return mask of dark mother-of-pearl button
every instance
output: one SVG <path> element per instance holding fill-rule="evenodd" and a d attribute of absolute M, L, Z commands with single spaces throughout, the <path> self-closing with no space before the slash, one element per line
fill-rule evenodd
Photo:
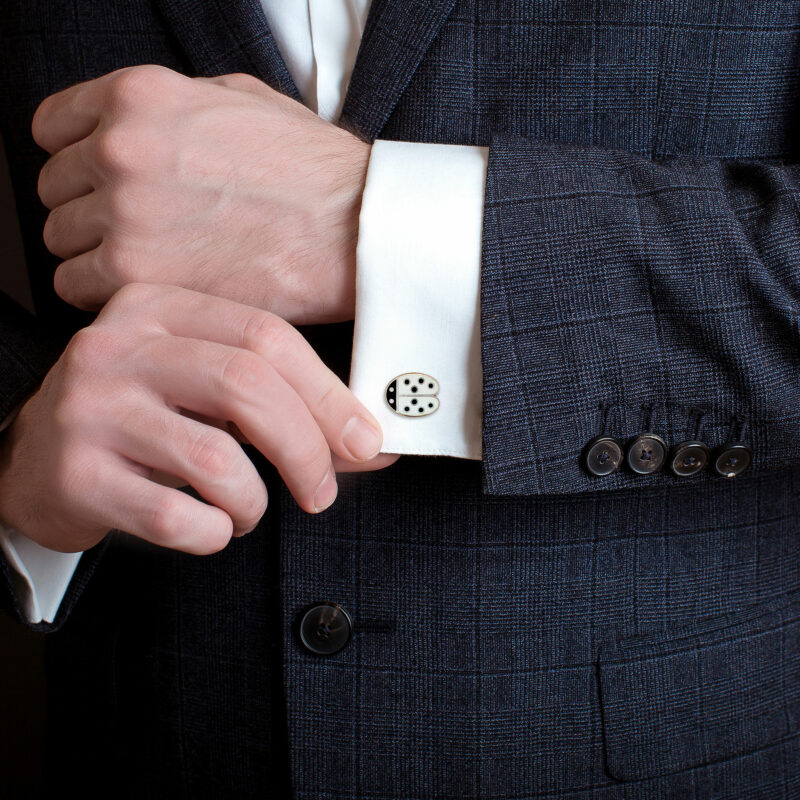
<path fill-rule="evenodd" d="M 667 452 L 667 446 L 662 438 L 652 433 L 644 433 L 637 436 L 628 446 L 626 457 L 627 463 L 631 470 L 642 475 L 650 474 L 661 470 L 665 463 Z"/>
<path fill-rule="evenodd" d="M 714 470 L 721 476 L 730 478 L 738 476 L 750 466 L 752 459 L 752 450 L 749 445 L 739 442 L 727 442 L 715 450 L 713 461 Z"/>
<path fill-rule="evenodd" d="M 307 651 L 316 655 L 331 655 L 341 650 L 350 640 L 352 633 L 352 621 L 347 611 L 341 606 L 335 603 L 326 601 L 310 606 L 301 613 L 297 625 L 297 630 L 301 643 Z"/>
<path fill-rule="evenodd" d="M 708 446 L 702 441 L 684 441 L 675 446 L 670 453 L 669 466 L 672 472 L 678 477 L 687 477 L 697 474 L 707 466 L 710 458 L 710 452 Z"/>
<path fill-rule="evenodd" d="M 603 477 L 611 474 L 618 469 L 623 459 L 623 448 L 617 440 L 609 436 L 602 435 L 594 438 L 588 442 L 584 450 L 584 464 L 587 470 L 594 476 Z"/>

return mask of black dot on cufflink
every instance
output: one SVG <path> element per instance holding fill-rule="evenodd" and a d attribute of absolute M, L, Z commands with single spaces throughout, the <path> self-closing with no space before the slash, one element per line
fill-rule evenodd
<path fill-rule="evenodd" d="M 411 404 L 413 405 L 417 405 L 418 402 L 416 398 L 414 398 L 411 400 Z"/>
<path fill-rule="evenodd" d="M 405 406 L 404 409 L 404 411 L 408 412 L 410 410 L 409 406 Z"/>
<path fill-rule="evenodd" d="M 428 386 L 428 388 L 434 388 L 434 384 L 433 383 L 429 383 Z"/>
<path fill-rule="evenodd" d="M 419 413 L 423 413 L 424 411 L 424 409 L 423 408 L 419 408 L 418 411 Z"/>
<path fill-rule="evenodd" d="M 433 403 L 428 403 L 428 407 L 431 408 L 433 407 Z"/>
<path fill-rule="evenodd" d="M 418 389 L 417 388 L 416 386 L 412 386 L 411 388 L 411 392 L 416 393 Z"/>
<path fill-rule="evenodd" d="M 409 379 L 405 379 L 404 382 L 405 385 L 408 385 L 410 383 Z"/>
<path fill-rule="evenodd" d="M 418 381 L 420 384 L 424 383 L 424 378 L 420 377 L 418 380 Z"/>

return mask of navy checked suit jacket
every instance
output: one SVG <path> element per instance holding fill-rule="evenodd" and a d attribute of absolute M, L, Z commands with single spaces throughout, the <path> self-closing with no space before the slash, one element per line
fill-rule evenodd
<path fill-rule="evenodd" d="M 247 449 L 268 484 L 271 505 L 257 530 L 214 556 L 199 558 L 146 545 L 116 531 L 84 557 L 55 624 L 34 626 L 47 632 L 49 741 L 48 762 L 54 795 L 70 787 L 122 797 L 267 797 L 330 800 L 742 798 L 800 798 L 800 2 L 782 0 L 373 0 L 340 124 L 363 137 L 490 146 L 483 226 L 481 329 L 484 384 L 484 461 L 409 457 L 376 474 L 342 476 L 336 505 L 318 517 L 302 513 L 259 453 Z M 37 314 L 35 319 L 4 298 L 0 323 L 0 415 L 34 391 L 72 334 L 93 317 L 65 306 L 52 292 L 53 261 L 40 242 L 46 212 L 36 198 L 36 176 L 46 157 L 30 139 L 30 119 L 39 101 L 60 88 L 135 63 L 158 63 L 194 76 L 245 71 L 298 98 L 256 0 L 6 0 L 2 7 L 0 122 L 11 166 Z M 739 477 L 636 475 L 625 469 L 594 479 L 580 465 L 585 442 L 602 432 L 626 440 L 644 431 L 656 432 L 670 444 L 698 437 L 712 447 L 737 437 L 753 447 L 753 466 Z M 292 632 L 297 611 L 318 600 L 340 603 L 354 618 L 354 638 L 337 654 L 320 658 L 305 651 Z M 352 328 L 342 324 L 303 332 L 346 380 Z M 19 612 L 7 563 L 7 605 Z"/>

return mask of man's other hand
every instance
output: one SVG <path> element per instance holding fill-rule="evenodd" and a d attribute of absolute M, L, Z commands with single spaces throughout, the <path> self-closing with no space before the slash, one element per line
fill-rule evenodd
<path fill-rule="evenodd" d="M 121 286 L 133 282 L 172 284 L 226 298 L 271 311 L 294 324 L 313 324 L 353 319 L 355 296 L 355 251 L 361 200 L 371 146 L 249 75 L 236 74 L 209 79 L 192 79 L 157 65 L 126 68 L 49 96 L 38 108 L 32 123 L 33 137 L 51 156 L 40 173 L 39 195 L 50 212 L 44 231 L 45 244 L 63 262 L 55 273 L 55 290 L 65 301 L 85 310 L 98 310 Z"/>
<path fill-rule="evenodd" d="M 213 553 L 225 547 L 231 536 L 251 530 L 263 515 L 268 500 L 259 472 L 236 441 L 249 441 L 275 465 L 300 507 L 309 512 L 321 511 L 336 499 L 335 471 L 375 470 L 390 465 L 398 456 L 377 454 L 383 437 L 375 418 L 322 362 L 298 331 L 273 313 L 178 287 L 154 284 L 127 284 L 112 297 L 92 324 L 79 331 L 5 433 L 0 446 L 0 516 L 2 522 L 44 546 L 61 551 L 87 550 L 114 527 L 163 546 L 198 554 Z M 173 487 L 190 484 L 206 503 Z"/>

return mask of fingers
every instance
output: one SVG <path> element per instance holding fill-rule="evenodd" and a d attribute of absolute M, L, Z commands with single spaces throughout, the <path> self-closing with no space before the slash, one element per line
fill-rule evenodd
<path fill-rule="evenodd" d="M 90 311 L 99 310 L 120 287 L 114 271 L 107 266 L 105 248 L 101 242 L 94 248 L 68 259 L 59 265 L 54 275 L 54 290 L 66 302 L 80 309 Z"/>
<path fill-rule="evenodd" d="M 186 297 L 155 310 L 161 323 L 173 335 L 201 339 L 210 339 L 234 347 L 247 349 L 259 355 L 274 367 L 278 373 L 300 396 L 317 422 L 333 452 L 350 461 L 365 461 L 375 456 L 380 450 L 382 435 L 379 424 L 367 409 L 320 359 L 312 347 L 296 329 L 275 315 L 234 302 L 187 291 Z"/>
<path fill-rule="evenodd" d="M 203 555 L 217 552 L 225 547 L 233 534 L 233 523 L 227 512 L 215 506 L 206 504 L 176 489 L 159 485 L 127 468 L 121 458 L 116 462 L 106 464 L 98 473 L 98 491 L 94 494 L 103 505 L 95 513 L 108 529 L 116 528 L 158 545 L 198 555 Z"/>
<path fill-rule="evenodd" d="M 38 191 L 41 201 L 49 209 L 53 209 L 69 201 L 87 194 L 94 188 L 85 159 L 85 139 L 61 150 L 49 158 L 39 174 Z"/>
<path fill-rule="evenodd" d="M 52 154 L 88 136 L 98 125 L 107 82 L 110 75 L 78 84 L 48 97 L 40 104 L 34 115 L 31 127 L 33 138 L 40 147 Z"/>
<path fill-rule="evenodd" d="M 43 237 L 48 250 L 61 258 L 68 259 L 95 248 L 102 242 L 102 235 L 99 221 L 101 212 L 99 196 L 93 192 L 82 197 L 77 198 L 57 207 L 51 211 L 44 226 Z"/>
<path fill-rule="evenodd" d="M 158 472 L 184 479 L 172 485 L 190 485 L 210 503 L 224 510 L 232 520 L 234 536 L 254 529 L 268 505 L 266 488 L 253 464 L 232 437 L 218 428 L 206 425 L 155 404 L 147 404 L 130 416 L 141 421 L 116 428 L 114 449 L 131 460 L 155 469 Z"/>
<path fill-rule="evenodd" d="M 105 115 L 114 115 L 126 110 L 139 112 L 158 100 L 178 82 L 191 80 L 174 71 L 157 65 L 141 65 L 117 70 L 100 77 L 68 88 L 45 99 L 36 110 L 32 123 L 33 138 L 43 149 L 52 154 L 86 137 L 93 132 Z"/>
<path fill-rule="evenodd" d="M 336 486 L 328 443 L 304 402 L 271 365 L 257 354 L 213 342 L 164 336 L 151 351 L 141 353 L 147 360 L 147 385 L 154 387 L 163 402 L 222 419 L 231 419 L 251 443 L 275 465 L 293 496 L 305 511 L 318 512 L 330 505 L 336 497 Z"/>

